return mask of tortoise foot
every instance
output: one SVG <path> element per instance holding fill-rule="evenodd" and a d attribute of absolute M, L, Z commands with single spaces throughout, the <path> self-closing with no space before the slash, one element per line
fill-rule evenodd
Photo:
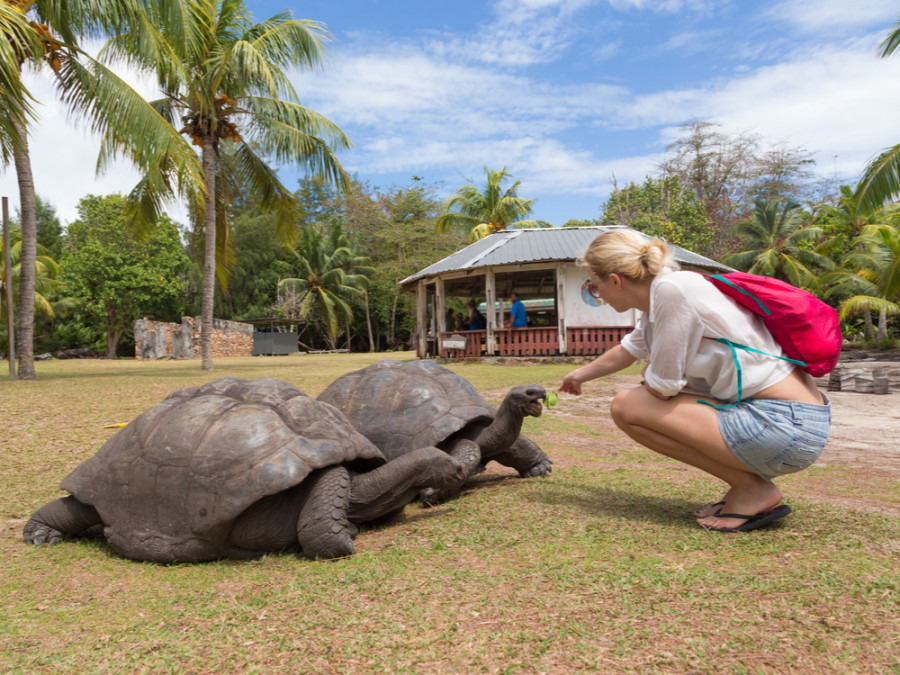
<path fill-rule="evenodd" d="M 297 537 L 304 554 L 312 558 L 331 559 L 349 556 L 354 553 L 352 537 L 357 529 L 349 523 L 347 516 L 350 500 L 350 477 L 348 472 L 343 466 L 334 466 L 320 471 L 310 479 L 309 493 L 299 516 L 297 530 Z"/>
<path fill-rule="evenodd" d="M 24 542 L 38 546 L 43 545 L 55 545 L 61 542 L 64 538 L 64 534 L 58 530 L 32 517 L 26 524 L 23 530 Z"/>

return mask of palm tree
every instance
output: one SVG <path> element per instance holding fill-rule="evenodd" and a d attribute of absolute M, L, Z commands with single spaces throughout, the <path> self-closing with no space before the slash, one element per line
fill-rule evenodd
<path fill-rule="evenodd" d="M 44 317 L 52 321 L 56 315 L 56 309 L 54 305 L 48 298 L 53 292 L 61 288 L 64 284 L 56 278 L 59 272 L 58 264 L 54 259 L 46 255 L 46 251 L 38 245 L 34 273 L 33 314 Z M 19 284 L 22 268 L 22 253 L 23 249 L 20 230 L 12 230 L 10 236 L 10 247 L 11 279 L 6 279 L 4 270 L 0 267 L 0 289 L 9 281 L 13 290 L 13 302 L 18 311 L 17 300 L 21 293 Z M 0 323 L 5 327 L 7 312 L 6 293 L 0 293 Z M 2 242 L 0 242 L 0 260 L 2 260 L 3 252 Z"/>
<path fill-rule="evenodd" d="M 856 190 L 861 208 L 870 210 L 881 206 L 887 201 L 894 198 L 900 194 L 900 143 L 884 150 L 868 164 Z M 892 55 L 900 45 L 900 21 L 898 21 L 892 30 L 879 45 L 878 55 L 883 58 Z"/>
<path fill-rule="evenodd" d="M 47 64 L 57 73 L 56 81 L 74 110 L 84 113 L 98 130 L 110 125 L 119 130 L 118 137 L 145 146 L 155 137 L 152 131 L 135 124 L 142 116 L 134 103 L 147 104 L 118 77 L 104 69 L 77 48 L 77 40 L 80 35 L 115 31 L 117 26 L 134 14 L 137 0 L 92 0 L 88 2 L 61 2 L 57 0 L 0 0 L 0 120 L 0 159 L 7 165 L 12 159 L 16 169 L 19 187 L 22 234 L 21 272 L 17 321 L 19 337 L 19 378 L 34 379 L 33 340 L 36 246 L 36 199 L 27 140 L 28 128 L 34 120 L 30 96 L 21 83 L 22 68 L 27 61 L 36 67 Z M 79 59 L 92 63 L 102 77 L 95 80 Z M 129 114 L 110 114 L 107 110 L 111 101 L 119 111 L 126 110 Z"/>
<path fill-rule="evenodd" d="M 450 229 L 469 231 L 473 240 L 478 240 L 489 234 L 509 228 L 523 228 L 552 227 L 549 222 L 523 219 L 532 213 L 534 199 L 525 199 L 518 196 L 517 191 L 521 181 L 516 181 L 504 191 L 502 184 L 507 178 L 511 178 L 505 167 L 498 171 L 485 168 L 486 182 L 483 191 L 471 183 L 460 188 L 447 204 L 446 211 L 437 221 L 437 231 L 442 232 Z"/>
<path fill-rule="evenodd" d="M 823 222 L 825 232 L 830 237 L 820 247 L 822 253 L 837 261 L 840 268 L 829 276 L 829 282 L 838 284 L 841 288 L 834 288 L 829 291 L 829 295 L 835 295 L 848 287 L 857 277 L 853 261 L 845 260 L 852 250 L 864 251 L 864 240 L 860 239 L 866 226 L 884 224 L 893 210 L 891 206 L 862 209 L 860 205 L 859 193 L 852 190 L 849 185 L 841 185 L 838 203 L 834 206 L 823 206 L 816 219 Z M 871 339 L 875 336 L 871 312 L 868 307 L 863 307 L 866 339 Z M 882 314 L 879 321 L 880 325 L 884 323 Z"/>
<path fill-rule="evenodd" d="M 292 261 L 296 276 L 283 279 L 279 282 L 279 287 L 290 291 L 297 296 L 298 318 L 305 320 L 315 317 L 321 320 L 327 337 L 333 348 L 340 329 L 340 319 L 350 322 L 353 314 L 350 301 L 362 298 L 368 283 L 368 276 L 374 272 L 373 268 L 366 266 L 368 260 L 344 245 L 346 241 L 340 234 L 328 236 L 315 226 L 305 226 L 302 231 L 297 247 L 293 251 Z"/>
<path fill-rule="evenodd" d="M 754 210 L 752 218 L 738 225 L 734 231 L 745 239 L 744 250 L 724 257 L 724 263 L 752 273 L 779 278 L 799 287 L 814 288 L 819 284 L 816 268 L 834 268 L 834 262 L 810 245 L 821 237 L 822 229 L 818 227 L 804 227 L 803 216 L 799 203 L 792 201 L 782 203 L 770 200 L 758 199 L 754 203 Z"/>
<path fill-rule="evenodd" d="M 144 0 L 143 23 L 136 22 L 105 45 L 100 58 L 126 62 L 143 70 L 154 72 L 165 98 L 152 102 L 157 111 L 200 149 L 202 160 L 202 185 L 184 184 L 179 191 L 165 178 L 180 164 L 164 151 L 149 149 L 138 155 L 145 177 L 131 194 L 135 218 L 149 222 L 161 212 L 163 202 L 179 194 L 187 196 L 196 213 L 202 213 L 204 240 L 204 284 L 201 317 L 202 368 L 212 369 L 211 340 L 216 259 L 219 146 L 224 141 L 235 143 L 234 158 L 242 185 L 260 201 L 261 209 L 276 214 L 276 231 L 287 239 L 297 221 L 297 207 L 294 195 L 284 187 L 256 149 L 277 161 L 304 164 L 312 173 L 344 188 L 348 179 L 333 152 L 351 145 L 341 130 L 326 118 L 301 105 L 287 75 L 288 69 L 313 67 L 322 62 L 328 35 L 317 22 L 292 19 L 289 12 L 282 12 L 265 21 L 255 24 L 243 0 Z"/>
<path fill-rule="evenodd" d="M 852 296 L 842 302 L 839 309 L 840 318 L 844 319 L 858 311 L 878 311 L 880 316 L 878 337 L 887 337 L 886 316 L 900 314 L 900 230 L 889 225 L 875 224 L 865 226 L 857 242 L 861 248 L 847 256 L 845 268 L 825 275 L 822 282 L 834 284 L 829 294 L 843 294 Z"/>

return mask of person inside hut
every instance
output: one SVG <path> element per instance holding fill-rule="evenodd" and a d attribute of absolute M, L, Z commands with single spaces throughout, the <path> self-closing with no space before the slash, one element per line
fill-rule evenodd
<path fill-rule="evenodd" d="M 527 320 L 525 308 L 517 293 L 512 292 L 510 296 L 511 302 L 510 315 L 506 325 L 507 328 L 522 328 L 527 326 Z"/>
<path fill-rule="evenodd" d="M 478 310 L 477 305 L 472 299 L 468 303 L 469 312 L 468 327 L 469 330 L 483 330 L 486 326 L 486 320 L 483 314 Z"/>

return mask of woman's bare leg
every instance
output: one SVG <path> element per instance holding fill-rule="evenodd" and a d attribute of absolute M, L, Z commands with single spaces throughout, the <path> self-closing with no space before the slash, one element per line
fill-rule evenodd
<path fill-rule="evenodd" d="M 655 397 L 643 387 L 623 391 L 616 395 L 611 408 L 612 419 L 630 437 L 651 450 L 700 469 L 726 482 L 730 486 L 721 512 L 752 515 L 777 505 L 781 500 L 781 492 L 772 482 L 760 477 L 738 459 L 727 446 L 719 430 L 716 409 L 698 403 L 696 395 L 681 394 L 666 400 Z M 738 527 L 746 521 L 730 518 L 720 518 L 710 514 L 697 518 L 701 525 L 720 528 Z"/>

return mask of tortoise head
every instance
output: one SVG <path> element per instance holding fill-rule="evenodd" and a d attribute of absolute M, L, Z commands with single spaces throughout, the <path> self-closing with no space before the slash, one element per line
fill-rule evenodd
<path fill-rule="evenodd" d="M 511 389 L 504 400 L 504 405 L 508 406 L 514 411 L 520 414 L 524 417 L 529 416 L 539 417 L 542 413 L 543 407 L 542 402 L 546 394 L 546 390 L 540 386 L 534 384 L 516 386 Z"/>

